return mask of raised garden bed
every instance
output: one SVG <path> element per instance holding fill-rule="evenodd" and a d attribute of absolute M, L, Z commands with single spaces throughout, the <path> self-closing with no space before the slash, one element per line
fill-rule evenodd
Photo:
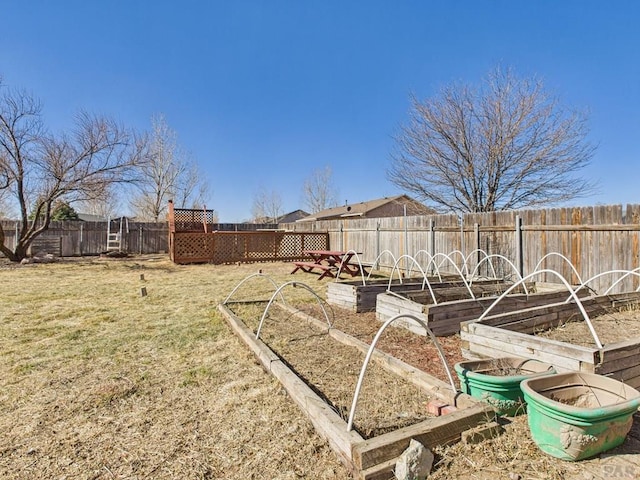
<path fill-rule="evenodd" d="M 619 322 L 628 322 L 630 316 L 640 321 L 640 292 L 601 296 L 592 296 L 581 300 L 585 310 L 590 318 L 596 333 L 601 334 L 602 349 L 597 346 L 576 304 L 561 302 L 512 312 L 496 314 L 491 313 L 481 321 L 465 321 L 461 327 L 462 352 L 466 358 L 483 358 L 508 355 L 537 359 L 552 364 L 559 371 L 578 371 L 606 375 L 636 388 L 640 387 L 640 334 L 636 328 L 630 329 Z M 570 338 L 571 342 L 554 339 L 559 338 Z M 569 337 L 565 332 L 571 330 Z"/>
<path fill-rule="evenodd" d="M 459 333 L 460 323 L 477 318 L 496 300 L 496 296 L 505 291 L 510 285 L 504 283 L 494 284 L 471 285 L 476 299 L 471 299 L 468 290 L 464 287 L 458 287 L 434 291 L 438 303 L 433 305 L 433 300 L 429 291 L 401 291 L 390 293 L 382 293 L 377 296 L 376 315 L 378 320 L 382 322 L 400 313 L 409 313 L 427 322 L 434 334 L 438 336 L 445 336 Z M 533 293 L 539 290 L 534 283 L 526 285 L 529 295 L 523 294 L 521 289 L 514 289 L 514 293 L 507 296 L 495 307 L 497 312 L 509 312 L 557 302 L 567 298 L 567 292 L 558 290 Z M 398 324 L 418 334 L 424 335 L 424 330 L 412 321 L 404 321 Z"/>
<path fill-rule="evenodd" d="M 376 307 L 376 296 L 390 289 L 392 291 L 411 291 L 423 289 L 423 278 L 412 278 L 402 280 L 395 279 L 390 282 L 389 279 L 369 279 L 364 286 L 362 281 L 342 281 L 329 283 L 327 287 L 327 302 L 338 307 L 350 310 L 357 313 L 375 311 Z M 443 275 L 440 277 L 427 277 L 433 288 L 461 285 L 460 277 L 456 275 Z"/>
<path fill-rule="evenodd" d="M 369 345 L 335 328 L 329 328 L 325 320 L 319 320 L 289 307 L 272 305 L 258 340 L 254 334 L 265 304 L 231 303 L 219 307 L 232 328 L 252 350 L 267 371 L 278 379 L 291 397 L 307 415 L 319 434 L 326 439 L 342 461 L 353 470 L 355 479 L 392 479 L 395 461 L 413 438 L 430 447 L 450 444 L 459 440 L 462 432 L 493 419 L 494 414 L 491 408 L 464 394 L 453 392 L 450 385 L 380 351 L 375 352 L 367 373 L 355 417 L 354 430 L 348 431 L 346 419 L 361 366 Z M 429 417 L 426 404 L 431 399 L 458 407 L 451 413 L 438 417 Z"/>

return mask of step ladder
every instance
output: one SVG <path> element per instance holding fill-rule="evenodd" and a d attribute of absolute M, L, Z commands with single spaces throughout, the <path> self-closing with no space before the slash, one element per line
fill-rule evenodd
<path fill-rule="evenodd" d="M 108 221 L 107 236 L 107 252 L 111 252 L 115 251 L 120 252 L 122 251 L 122 244 L 123 224 L 126 225 L 126 229 L 128 233 L 128 219 L 125 217 L 120 217 L 119 222 L 119 226 L 117 231 L 112 231 L 111 227 L 112 225 L 112 221 L 109 217 Z M 118 222 L 117 218 L 115 221 Z"/>

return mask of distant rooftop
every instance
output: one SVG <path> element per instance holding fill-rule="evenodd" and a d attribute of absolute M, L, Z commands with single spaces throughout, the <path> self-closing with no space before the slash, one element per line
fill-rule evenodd
<path fill-rule="evenodd" d="M 380 198 L 362 202 L 340 206 L 320 211 L 297 221 L 301 222 L 323 220 L 332 220 L 345 218 L 360 217 L 368 218 L 385 217 L 408 215 L 421 215 L 434 213 L 434 210 L 428 207 L 406 195 L 402 194 L 396 196 Z"/>

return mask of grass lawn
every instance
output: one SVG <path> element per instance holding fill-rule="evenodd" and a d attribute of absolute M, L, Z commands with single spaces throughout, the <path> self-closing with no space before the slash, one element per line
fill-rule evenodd
<path fill-rule="evenodd" d="M 230 331 L 216 307 L 242 279 L 260 270 L 271 276 L 278 285 L 291 280 L 304 281 L 324 297 L 328 280 L 318 281 L 316 275 L 291 274 L 291 264 L 213 265 L 177 266 L 165 256 L 145 256 L 126 259 L 74 259 L 52 264 L 14 265 L 0 262 L 0 479 L 268 479 L 348 479 L 350 474 L 279 385 L 256 361 L 246 347 Z M 529 437 L 525 416 L 513 420 L 502 437 L 475 445 L 458 444 L 436 450 L 438 466 L 430 479 L 552 479 L 637 478 L 640 466 L 640 416 L 624 445 L 596 459 L 576 463 L 559 461 L 540 453 Z M 269 299 L 275 287 L 263 278 L 245 284 L 234 298 Z M 287 300 L 306 293 L 304 288 L 286 290 Z"/>
<path fill-rule="evenodd" d="M 249 352 L 228 329 L 216 307 L 240 280 L 260 269 L 273 276 L 279 284 L 293 279 L 290 264 L 261 264 L 234 266 L 174 265 L 164 255 L 121 260 L 103 259 L 71 260 L 53 264 L 15 266 L 3 262 L 0 273 L 0 479 L 138 479 L 159 478 L 194 479 L 294 479 L 298 478 L 347 479 L 348 473 L 275 381 L 264 372 Z M 141 287 L 146 287 L 147 295 L 141 296 Z M 310 275 L 307 280 L 321 284 Z"/>

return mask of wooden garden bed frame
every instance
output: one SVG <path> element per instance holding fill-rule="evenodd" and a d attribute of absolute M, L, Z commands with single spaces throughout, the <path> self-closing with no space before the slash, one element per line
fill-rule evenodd
<path fill-rule="evenodd" d="M 463 432 L 494 420 L 496 415 L 491 407 L 459 392 L 453 393 L 450 385 L 377 349 L 371 359 L 380 366 L 421 388 L 430 396 L 457 407 L 456 411 L 443 416 L 428 419 L 419 423 L 366 440 L 353 430 L 347 432 L 347 423 L 264 343 L 226 306 L 221 304 L 219 309 L 233 330 L 251 350 L 266 370 L 279 380 L 293 400 L 313 424 L 318 434 L 327 441 L 339 458 L 353 473 L 353 478 L 363 480 L 385 480 L 394 478 L 393 470 L 398 457 L 409 445 L 411 438 L 430 448 L 440 445 L 447 445 L 459 441 Z M 337 329 L 329 328 L 327 333 L 335 340 L 357 349 L 366 354 L 369 345 Z M 327 330 L 327 324 L 290 307 L 279 305 L 322 329 Z"/>
<path fill-rule="evenodd" d="M 327 287 L 327 302 L 338 307 L 350 310 L 356 313 L 375 311 L 376 307 L 376 299 L 377 295 L 388 290 L 394 291 L 398 290 L 407 291 L 421 290 L 423 287 L 423 278 L 413 278 L 404 279 L 402 283 L 398 280 L 392 280 L 391 285 L 389 279 L 375 279 L 366 281 L 366 285 L 363 285 L 362 281 L 343 281 L 330 283 Z M 455 282 L 456 277 L 461 284 L 459 275 L 443 275 L 440 277 L 427 277 L 433 286 L 450 282 Z M 443 282 L 439 282 L 441 278 Z"/>
<path fill-rule="evenodd" d="M 480 321 L 468 321 L 463 323 L 461 327 L 462 353 L 467 358 L 473 359 L 508 355 L 526 358 L 534 358 L 554 365 L 558 371 L 581 371 L 605 375 L 624 382 L 634 388 L 640 388 L 640 335 L 624 341 L 604 345 L 603 348 L 586 347 L 536 336 L 532 333 L 556 327 L 568 321 L 584 321 L 575 304 L 562 302 L 506 313 L 491 314 Z M 586 312 L 590 317 L 606 313 L 612 313 L 625 306 L 640 306 L 640 292 L 633 292 L 602 296 L 592 296 L 581 300 Z"/>
<path fill-rule="evenodd" d="M 391 293 L 382 293 L 377 296 L 376 309 L 376 318 L 382 322 L 401 313 L 411 314 L 426 322 L 429 327 L 436 336 L 446 336 L 455 334 L 459 332 L 461 322 L 476 319 L 494 302 L 498 294 L 506 289 L 504 282 L 493 282 L 485 283 L 480 282 L 472 284 L 472 289 L 476 298 L 471 300 L 468 290 L 464 287 L 457 287 L 434 289 L 435 296 L 452 299 L 433 305 L 430 292 L 426 290 L 422 291 L 408 291 L 398 290 Z M 558 290 L 560 285 L 547 284 L 542 288 L 533 283 L 527 283 L 528 295 L 517 292 L 504 298 L 496 307 L 498 312 L 507 312 L 540 305 L 547 305 L 567 298 L 568 292 Z M 397 325 L 406 328 L 415 333 L 424 335 L 424 330 L 412 321 L 400 320 Z M 545 290 L 538 293 L 532 293 L 538 290 Z"/>

